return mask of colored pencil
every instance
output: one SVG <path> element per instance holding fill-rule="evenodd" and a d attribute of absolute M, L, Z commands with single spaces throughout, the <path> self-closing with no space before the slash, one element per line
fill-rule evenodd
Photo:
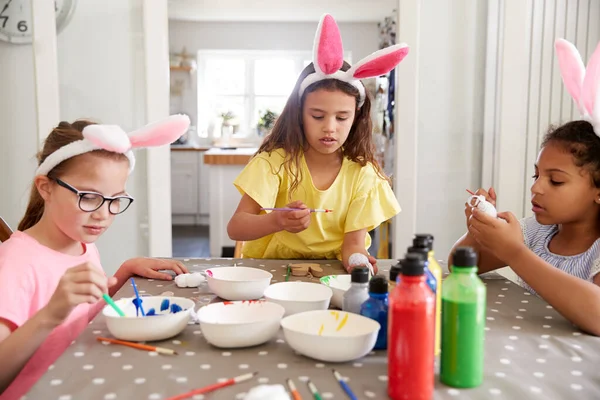
<path fill-rule="evenodd" d="M 227 381 L 206 386 L 202 388 L 196 389 L 186 393 L 171 397 L 166 400 L 181 400 L 186 399 L 199 394 L 205 394 L 213 391 L 245 381 L 253 378 L 259 372 L 255 372 L 228 379 Z"/>
<path fill-rule="evenodd" d="M 101 337 L 97 337 L 97 341 L 108 342 L 114 344 L 118 344 L 142 350 L 153 351 L 162 354 L 177 355 L 177 352 L 173 350 L 165 348 L 153 346 L 132 342 L 106 338 Z"/>
<path fill-rule="evenodd" d="M 110 305 L 121 317 L 125 317 L 125 316 L 124 312 L 120 309 L 108 295 L 109 294 L 104 293 L 103 296 L 102 296 L 106 303 Z"/>
<path fill-rule="evenodd" d="M 310 391 L 313 396 L 314 400 L 322 400 L 322 398 L 319 393 L 315 385 L 314 385 L 309 379 L 307 383 Z"/>
<path fill-rule="evenodd" d="M 352 391 L 349 386 L 342 378 L 341 374 L 334 369 L 332 369 L 332 371 L 336 379 L 337 380 L 344 391 L 351 400 L 357 400 L 357 398 Z"/>
<path fill-rule="evenodd" d="M 134 277 L 130 278 L 136 297 L 139 308 L 142 314 L 142 316 L 146 316 L 145 312 L 143 308 L 142 300 L 139 295 L 138 291 L 134 278 L 132 278 Z"/>
<path fill-rule="evenodd" d="M 474 195 L 476 194 L 468 189 L 465 190 L 472 195 Z"/>
<path fill-rule="evenodd" d="M 302 398 L 299 393 L 295 385 L 291 379 L 287 379 L 287 383 L 291 394 L 293 399 L 294 400 L 302 400 Z"/>
<path fill-rule="evenodd" d="M 261 208 L 261 210 L 266 211 L 290 211 L 305 210 L 302 208 Z M 319 212 L 330 213 L 334 211 L 330 209 L 309 209 L 311 213 L 312 212 Z"/>
<path fill-rule="evenodd" d="M 285 278 L 285 282 L 288 282 L 289 281 L 289 277 L 291 272 L 291 264 L 288 264 L 286 273 Z"/>

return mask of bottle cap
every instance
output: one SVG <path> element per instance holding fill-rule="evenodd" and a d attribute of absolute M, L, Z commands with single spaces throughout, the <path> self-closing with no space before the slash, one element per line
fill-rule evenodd
<path fill-rule="evenodd" d="M 369 291 L 370 293 L 379 294 L 384 294 L 388 292 L 388 283 L 384 276 L 378 275 L 376 275 L 370 280 L 369 285 Z"/>
<path fill-rule="evenodd" d="M 452 258 L 453 262 L 453 266 L 458 267 L 477 267 L 478 255 L 472 247 L 458 247 L 455 251 Z"/>
<path fill-rule="evenodd" d="M 407 248 L 407 254 L 411 253 L 419 255 L 424 261 L 428 261 L 429 251 L 427 248 L 421 247 L 416 247 L 412 246 Z"/>
<path fill-rule="evenodd" d="M 414 238 L 413 239 L 413 247 L 425 248 L 429 251 L 431 251 L 433 247 L 433 242 L 434 238 L 433 235 L 429 234 L 416 234 Z"/>
<path fill-rule="evenodd" d="M 424 274 L 425 262 L 420 255 L 411 253 L 406 255 L 404 259 L 400 261 L 401 265 L 401 274 L 405 276 L 419 276 Z"/>
<path fill-rule="evenodd" d="M 357 266 L 352 269 L 351 274 L 351 282 L 356 283 L 367 283 L 369 280 L 369 269 L 365 266 Z"/>
<path fill-rule="evenodd" d="M 401 267 L 400 263 L 398 263 L 390 268 L 389 273 L 389 280 L 396 283 L 398 275 L 401 273 Z"/>

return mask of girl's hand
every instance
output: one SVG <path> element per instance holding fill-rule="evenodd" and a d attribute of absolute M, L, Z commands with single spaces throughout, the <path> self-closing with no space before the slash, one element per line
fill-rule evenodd
<path fill-rule="evenodd" d="M 469 232 L 476 241 L 495 257 L 509 265 L 514 258 L 526 247 L 524 243 L 522 232 L 519 222 L 515 216 L 509 212 L 503 212 L 498 214 L 498 218 L 494 218 L 474 208 L 471 218 L 469 220 Z"/>
<path fill-rule="evenodd" d="M 475 195 L 481 195 L 485 196 L 486 201 L 490 202 L 495 208 L 496 204 L 497 196 L 495 190 L 491 186 L 488 192 L 482 188 L 478 189 L 475 193 Z M 466 202 L 465 205 L 465 212 L 467 227 L 469 226 L 469 221 L 472 214 L 473 206 Z"/>
<path fill-rule="evenodd" d="M 376 274 L 378 273 L 378 268 L 376 264 L 377 263 L 377 259 L 374 257 L 368 254 L 367 253 L 367 257 L 369 262 L 373 268 L 373 273 Z M 353 268 L 357 266 L 358 265 L 343 265 L 346 271 L 350 274 Z"/>
<path fill-rule="evenodd" d="M 172 280 L 173 278 L 171 274 L 157 271 L 164 270 L 169 270 L 174 271 L 176 275 L 187 273 L 189 272 L 185 265 L 179 261 L 170 259 L 144 258 L 141 257 L 128 260 L 124 265 L 130 275 L 137 275 L 145 278 L 165 280 Z"/>
<path fill-rule="evenodd" d="M 97 302 L 101 299 L 103 294 L 108 292 L 108 288 L 116 284 L 117 280 L 115 277 L 107 278 L 100 269 L 94 266 L 90 262 L 85 263 L 69 269 L 65 273 L 61 278 L 50 300 L 43 310 L 50 323 L 57 326 L 64 322 L 75 307 L 80 304 L 85 303 L 93 304 Z"/>
<path fill-rule="evenodd" d="M 274 211 L 278 227 L 283 230 L 293 233 L 298 233 L 308 228 L 311 217 L 311 213 L 307 206 L 302 201 L 296 201 L 286 205 L 286 208 L 300 208 L 303 210 L 287 211 Z"/>

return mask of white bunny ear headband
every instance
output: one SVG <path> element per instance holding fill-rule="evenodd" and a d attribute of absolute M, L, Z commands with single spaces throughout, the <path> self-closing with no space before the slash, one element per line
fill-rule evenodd
<path fill-rule="evenodd" d="M 319 81 L 329 79 L 335 79 L 346 82 L 357 88 L 360 94 L 359 108 L 363 105 L 365 98 L 365 89 L 359 79 L 377 77 L 387 73 L 399 64 L 408 53 L 409 49 L 407 45 L 403 43 L 394 45 L 371 54 L 354 65 L 347 71 L 339 70 L 343 65 L 343 49 L 341 37 L 338 26 L 331 15 L 325 14 L 320 20 L 315 37 L 313 52 L 313 61 L 315 72 L 305 77 L 300 86 L 299 91 L 300 99 L 308 86 Z"/>
<path fill-rule="evenodd" d="M 575 46 L 569 42 L 563 39 L 557 39 L 555 43 L 555 47 L 562 78 L 565 86 L 575 102 L 583 119 L 591 123 L 596 134 L 600 137 L 600 43 L 596 48 L 594 52 L 590 58 L 586 69 L 579 53 Z"/>
<path fill-rule="evenodd" d="M 84 138 L 64 146 L 48 156 L 37 169 L 36 176 L 48 174 L 52 169 L 65 160 L 91 151 L 102 150 L 123 154 L 129 159 L 129 174 L 134 170 L 135 160 L 132 149 L 163 146 L 172 143 L 186 132 L 190 124 L 190 118 L 184 115 L 172 115 L 163 120 L 152 123 L 130 133 L 125 133 L 119 126 L 95 124 L 86 126 L 82 132 Z"/>

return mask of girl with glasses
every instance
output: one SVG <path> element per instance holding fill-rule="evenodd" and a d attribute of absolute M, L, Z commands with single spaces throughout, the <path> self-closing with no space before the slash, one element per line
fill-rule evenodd
<path fill-rule="evenodd" d="M 166 145 L 180 137 L 188 129 L 189 121 L 188 117 L 176 115 L 127 134 L 117 126 L 99 125 L 86 121 L 62 122 L 49 134 L 38 157 L 39 162 L 25 215 L 11 237 L 0 245 L 0 357 L 3 361 L 0 370 L 0 399 L 20 399 L 97 314 L 104 304 L 101 299 L 106 292 L 111 296 L 133 275 L 158 279 L 172 279 L 170 275 L 157 271 L 170 269 L 177 274 L 189 272 L 180 262 L 137 258 L 126 261 L 113 277 L 107 278 L 101 266 L 99 253 L 94 243 L 111 225 L 116 215 L 126 211 L 134 199 L 126 193 L 126 182 L 135 165 L 132 149 L 143 147 Z"/>

